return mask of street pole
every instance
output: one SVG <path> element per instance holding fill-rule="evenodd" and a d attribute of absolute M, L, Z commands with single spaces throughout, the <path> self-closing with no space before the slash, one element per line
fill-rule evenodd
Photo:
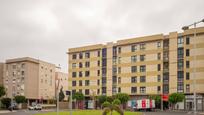
<path fill-rule="evenodd" d="M 163 111 L 163 96 L 161 92 L 161 111 Z"/>
<path fill-rule="evenodd" d="M 59 96 L 58 87 L 57 90 L 57 115 L 59 115 Z M 58 82 L 59 82 L 59 81 L 58 80 Z"/>
<path fill-rule="evenodd" d="M 70 91 L 70 115 L 72 115 L 72 91 Z"/>
<path fill-rule="evenodd" d="M 193 91 L 194 99 L 193 97 L 194 101 L 194 115 L 198 114 L 197 113 L 197 111 L 196 113 L 197 109 L 196 96 L 196 85 L 195 87 L 196 83 L 196 72 L 195 74 L 196 70 L 195 67 L 196 63 L 195 65 L 196 59 L 196 55 L 193 56 L 194 60 L 193 58 L 194 61 L 193 66 L 194 67 L 193 70 L 194 77 L 193 78 Z M 196 21 L 194 24 L 194 42 L 196 38 Z M 193 47 L 195 50 L 196 46 L 196 43 L 194 43 Z"/>

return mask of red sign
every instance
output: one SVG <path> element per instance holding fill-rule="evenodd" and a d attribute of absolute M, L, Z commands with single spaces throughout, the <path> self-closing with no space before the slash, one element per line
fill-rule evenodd
<path fill-rule="evenodd" d="M 168 101 L 168 95 L 167 94 L 163 94 L 162 97 L 163 102 L 164 101 Z"/>
<path fill-rule="evenodd" d="M 142 101 L 142 108 L 146 108 L 146 100 L 144 98 Z"/>

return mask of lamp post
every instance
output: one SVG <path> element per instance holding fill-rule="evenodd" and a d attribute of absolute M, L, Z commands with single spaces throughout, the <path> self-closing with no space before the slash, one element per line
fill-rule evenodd
<path fill-rule="evenodd" d="M 195 71 L 196 73 L 195 65 L 196 57 L 194 54 L 193 58 L 194 62 L 193 65 L 194 63 L 193 74 L 194 74 L 193 81 L 193 98 L 194 106 L 193 107 L 194 115 L 196 115 L 197 111 L 196 113 L 197 109 L 197 106 L 196 103 L 197 105 L 196 100 L 196 76 Z M 184 31 L 189 29 L 189 27 L 193 26 L 194 28 L 194 42 L 197 36 L 196 35 L 196 25 L 202 22 L 204 22 L 204 19 L 201 20 L 196 22 L 195 22 L 192 24 L 182 27 L 182 31 L 183 29 Z M 196 43 L 194 43 L 193 46 L 194 50 L 196 47 Z"/>
<path fill-rule="evenodd" d="M 56 80 L 56 92 L 57 106 L 56 111 L 57 115 L 59 115 L 59 89 L 60 79 L 58 77 Z M 61 68 L 59 63 L 59 66 L 56 66 L 56 68 L 60 70 Z"/>

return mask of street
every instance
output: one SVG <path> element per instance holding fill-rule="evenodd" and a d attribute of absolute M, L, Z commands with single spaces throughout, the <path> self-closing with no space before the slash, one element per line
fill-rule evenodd
<path fill-rule="evenodd" d="M 10 112 L 6 113 L 8 112 L 4 113 L 0 113 L 0 115 L 33 115 L 39 113 L 44 113 L 54 111 L 56 110 L 47 110 L 37 111 L 23 110 L 17 110 L 19 111 Z"/>

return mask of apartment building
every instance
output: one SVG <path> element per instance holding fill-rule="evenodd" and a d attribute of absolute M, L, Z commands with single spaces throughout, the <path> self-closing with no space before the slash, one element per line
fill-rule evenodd
<path fill-rule="evenodd" d="M 5 87 L 7 92 L 7 96 L 11 98 L 16 95 L 21 95 L 25 96 L 28 101 L 29 105 L 33 102 L 41 103 L 45 103 L 50 99 L 54 99 L 55 97 L 55 65 L 41 60 L 35 59 L 28 57 L 22 57 L 24 58 L 20 58 L 10 59 L 6 60 L 6 65 L 4 79 L 3 77 L 4 85 Z"/>
<path fill-rule="evenodd" d="M 196 78 L 197 107 L 197 110 L 204 110 L 204 88 L 202 88 L 204 84 L 204 27 L 200 27 L 195 29 L 197 37 L 194 37 L 194 29 L 185 30 L 183 33 L 171 32 L 167 35 L 160 34 L 135 38 L 120 40 L 114 43 L 100 44 L 93 45 L 68 49 L 68 57 L 69 73 L 68 84 L 69 88 L 73 93 L 77 92 L 81 92 L 85 94 L 88 100 L 90 96 L 94 93 L 97 95 L 105 95 L 110 96 L 120 92 L 129 94 L 132 100 L 137 99 L 146 98 L 150 95 L 168 95 L 175 92 L 181 93 L 185 93 L 186 96 L 185 103 L 180 104 L 180 108 L 189 110 L 193 108 L 193 79 Z"/>
<path fill-rule="evenodd" d="M 59 85 L 59 91 L 60 91 L 61 87 L 63 91 L 65 95 L 66 95 L 66 92 L 67 90 L 68 92 L 68 74 L 67 73 L 59 72 L 55 72 L 55 80 L 59 82 L 60 83 L 58 84 L 56 84 L 55 89 L 56 89 L 58 85 Z M 65 99 L 63 100 L 68 100 L 68 98 L 69 97 L 65 96 Z"/>

